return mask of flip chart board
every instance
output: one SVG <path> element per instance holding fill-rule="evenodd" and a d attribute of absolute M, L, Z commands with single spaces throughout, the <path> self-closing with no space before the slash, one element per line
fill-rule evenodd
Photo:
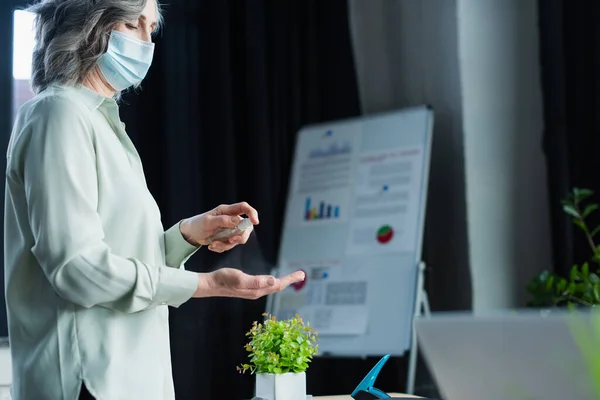
<path fill-rule="evenodd" d="M 298 313 L 318 331 L 320 354 L 351 356 L 402 355 L 410 348 L 417 282 L 421 252 L 428 178 L 433 118 L 432 109 L 424 106 L 382 114 L 303 127 L 298 134 L 286 208 L 278 268 L 280 275 L 302 268 L 307 276 L 305 281 L 272 296 L 269 309 L 278 319 L 288 318 Z"/>

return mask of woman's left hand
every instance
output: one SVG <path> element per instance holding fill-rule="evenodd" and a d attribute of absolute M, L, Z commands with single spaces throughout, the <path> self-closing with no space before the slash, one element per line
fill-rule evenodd
<path fill-rule="evenodd" d="M 180 229 L 183 236 L 187 241 L 194 245 L 208 245 L 209 250 L 221 253 L 231 249 L 237 245 L 246 243 L 253 230 L 253 227 L 231 237 L 225 241 L 216 241 L 208 244 L 207 239 L 222 229 L 233 228 L 237 226 L 242 220 L 242 215 L 246 215 L 255 226 L 259 223 L 258 215 L 257 211 L 246 202 L 242 202 L 230 205 L 221 205 L 208 212 L 183 220 L 180 225 Z"/>

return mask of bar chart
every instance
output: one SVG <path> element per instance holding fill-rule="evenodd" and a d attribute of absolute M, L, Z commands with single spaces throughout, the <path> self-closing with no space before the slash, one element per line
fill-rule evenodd
<path fill-rule="evenodd" d="M 323 201 L 313 204 L 311 197 L 306 197 L 305 203 L 304 218 L 305 221 L 337 219 L 341 218 L 340 217 L 340 206 Z"/>

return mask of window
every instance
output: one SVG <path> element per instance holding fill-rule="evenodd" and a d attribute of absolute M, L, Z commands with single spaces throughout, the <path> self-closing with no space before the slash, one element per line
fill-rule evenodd
<path fill-rule="evenodd" d="M 13 13 L 14 26 L 13 37 L 13 118 L 17 111 L 23 104 L 34 96 L 30 88 L 31 68 L 32 55 L 35 43 L 33 27 L 34 19 L 34 14 L 24 11 L 18 10 Z"/>

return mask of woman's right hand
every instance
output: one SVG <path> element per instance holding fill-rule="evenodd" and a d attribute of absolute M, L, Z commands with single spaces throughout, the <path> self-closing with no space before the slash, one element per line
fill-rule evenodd
<path fill-rule="evenodd" d="M 273 293 L 281 291 L 290 285 L 305 280 L 305 273 L 302 271 L 297 271 L 282 278 L 278 278 L 268 275 L 250 275 L 236 269 L 230 268 L 224 268 L 208 273 L 200 273 L 198 288 L 193 297 L 197 298 L 208 297 L 230 297 L 248 299 L 254 300 Z"/>

